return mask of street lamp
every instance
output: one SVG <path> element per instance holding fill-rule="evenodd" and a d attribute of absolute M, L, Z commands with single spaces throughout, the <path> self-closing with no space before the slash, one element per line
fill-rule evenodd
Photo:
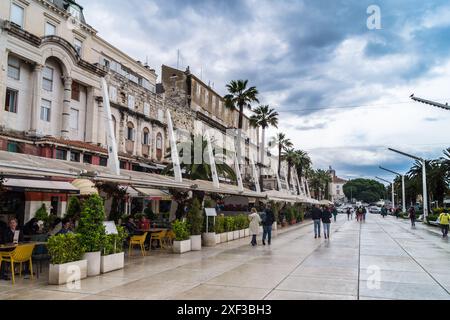
<path fill-rule="evenodd" d="M 387 149 L 407 157 L 420 161 L 422 164 L 422 174 L 423 194 L 423 221 L 426 222 L 426 219 L 428 215 L 428 199 L 427 195 L 426 174 L 426 163 L 424 159 L 417 156 L 412 155 L 390 148 Z"/>
<path fill-rule="evenodd" d="M 382 170 L 389 172 L 401 177 L 402 181 L 402 206 L 403 212 L 406 212 L 406 208 L 405 191 L 405 179 L 404 175 L 401 174 L 397 172 L 393 171 L 389 169 L 384 168 L 380 166 L 379 168 Z"/>
<path fill-rule="evenodd" d="M 392 211 L 395 205 L 394 198 L 394 183 L 384 179 L 378 177 L 374 177 L 377 179 L 381 181 L 385 182 L 389 184 L 391 184 L 392 198 Z"/>

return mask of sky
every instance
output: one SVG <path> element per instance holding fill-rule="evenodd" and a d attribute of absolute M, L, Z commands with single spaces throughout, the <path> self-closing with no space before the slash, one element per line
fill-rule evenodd
<path fill-rule="evenodd" d="M 379 170 L 378 165 L 406 174 L 414 161 L 386 150 L 390 147 L 429 159 L 440 157 L 443 149 L 450 147 L 450 136 L 447 132 L 450 121 L 450 112 L 415 102 L 409 98 L 413 92 L 416 96 L 444 103 L 450 101 L 450 2 L 443 0 L 424 1 L 414 0 L 379 1 L 352 0 L 142 0 L 77 0 L 83 7 L 87 22 L 99 31 L 99 35 L 137 60 L 148 61 L 150 66 L 160 72 L 162 64 L 184 69 L 189 65 L 191 71 L 222 94 L 226 94 L 225 86 L 230 80 L 245 79 L 258 88 L 260 103 L 270 105 L 280 113 L 279 129 L 269 129 L 269 137 L 281 132 L 286 133 L 296 147 L 309 153 L 316 168 L 327 169 L 330 165 L 337 171 L 337 175 L 345 179 L 381 177 L 390 180 L 392 175 Z M 368 28 L 367 22 L 374 22 L 373 10 L 368 10 L 371 5 L 379 6 L 381 28 Z"/>

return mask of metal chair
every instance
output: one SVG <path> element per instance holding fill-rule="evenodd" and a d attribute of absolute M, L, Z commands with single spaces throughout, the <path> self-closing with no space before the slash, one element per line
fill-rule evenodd
<path fill-rule="evenodd" d="M 24 245 L 18 245 L 13 251 L 7 252 L 0 252 L 0 267 L 3 262 L 9 262 L 11 267 L 12 280 L 13 286 L 15 283 L 15 274 L 14 263 L 20 263 L 19 272 L 19 276 L 23 275 L 22 274 L 22 264 L 28 262 L 29 264 L 30 276 L 33 280 L 32 256 L 33 251 L 35 247 L 35 244 L 26 244 Z"/>

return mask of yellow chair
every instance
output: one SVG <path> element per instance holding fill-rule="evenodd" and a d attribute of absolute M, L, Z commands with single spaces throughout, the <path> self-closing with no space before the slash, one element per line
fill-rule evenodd
<path fill-rule="evenodd" d="M 172 230 L 168 230 L 166 233 L 165 240 L 165 244 L 167 247 L 171 247 L 173 244 L 173 242 L 175 238 L 175 234 Z"/>
<path fill-rule="evenodd" d="M 164 230 L 156 233 L 152 233 L 151 235 L 150 244 L 150 248 L 151 250 L 151 245 L 155 239 L 159 243 L 162 250 L 165 246 L 164 245 L 164 239 L 166 236 L 166 230 Z"/>
<path fill-rule="evenodd" d="M 139 245 L 140 247 L 141 252 L 142 256 L 145 256 L 145 240 L 147 236 L 148 232 L 146 232 L 142 235 L 135 235 L 130 238 L 129 247 L 129 256 L 132 256 L 132 247 L 135 245 Z"/>
<path fill-rule="evenodd" d="M 23 275 L 22 274 L 22 264 L 27 262 L 29 263 L 30 275 L 31 279 L 33 279 L 32 255 L 35 245 L 36 244 L 27 244 L 25 245 L 18 245 L 13 251 L 5 252 L 0 252 L 0 267 L 3 262 L 9 262 L 11 267 L 12 280 L 13 286 L 15 283 L 15 276 L 14 263 L 20 263 L 19 272 L 19 276 Z"/>

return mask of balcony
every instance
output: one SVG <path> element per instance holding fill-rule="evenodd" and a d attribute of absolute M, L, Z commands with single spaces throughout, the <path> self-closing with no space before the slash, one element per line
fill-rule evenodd
<path fill-rule="evenodd" d="M 150 156 L 150 146 L 145 144 L 143 144 L 142 147 L 142 155 L 146 157 Z"/>
<path fill-rule="evenodd" d="M 127 153 L 132 154 L 133 154 L 134 150 L 134 141 L 130 140 L 126 140 L 125 147 Z"/>

